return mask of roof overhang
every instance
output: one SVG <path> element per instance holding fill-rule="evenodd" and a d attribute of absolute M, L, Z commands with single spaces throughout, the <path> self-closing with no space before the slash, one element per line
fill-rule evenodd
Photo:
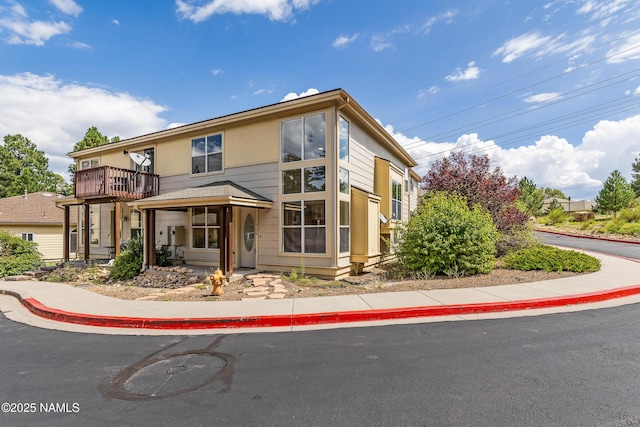
<path fill-rule="evenodd" d="M 176 209 L 193 207 L 198 206 L 236 206 L 269 209 L 273 207 L 273 202 L 261 196 L 254 192 L 229 181 L 223 181 L 202 186 L 178 190 L 156 196 L 129 202 L 128 206 L 132 207 L 139 210 L 154 209 Z"/>

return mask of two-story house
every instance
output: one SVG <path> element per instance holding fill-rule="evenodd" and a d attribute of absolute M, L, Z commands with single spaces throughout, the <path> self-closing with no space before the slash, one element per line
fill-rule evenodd
<path fill-rule="evenodd" d="M 74 206 L 79 206 L 79 253 L 87 258 L 118 254 L 120 243 L 137 234 L 144 235 L 144 268 L 154 264 L 156 247 L 168 246 L 174 257 L 188 264 L 219 267 L 228 275 L 237 267 L 286 272 L 304 267 L 306 274 L 336 278 L 348 275 L 354 266 L 365 269 L 379 261 L 388 239 L 392 239 L 394 227 L 407 219 L 417 203 L 417 174 L 411 170 L 417 163 L 345 90 L 339 89 L 119 141 L 69 154 L 77 163 L 74 197 L 59 203 L 67 213 Z"/>

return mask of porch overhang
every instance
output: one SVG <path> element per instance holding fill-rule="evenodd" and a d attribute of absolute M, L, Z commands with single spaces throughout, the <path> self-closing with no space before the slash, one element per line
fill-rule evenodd
<path fill-rule="evenodd" d="M 182 189 L 156 196 L 129 202 L 128 206 L 132 207 L 138 210 L 157 209 L 157 210 L 186 208 L 198 206 L 234 206 L 270 209 L 273 205 L 272 201 L 254 192 L 236 184 L 230 181 L 223 181 L 196 187 Z"/>

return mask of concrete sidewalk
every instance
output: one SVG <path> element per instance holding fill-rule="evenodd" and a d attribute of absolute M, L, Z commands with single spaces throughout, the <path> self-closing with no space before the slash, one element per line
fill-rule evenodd
<path fill-rule="evenodd" d="M 294 299 L 214 302 L 173 302 L 120 300 L 63 284 L 33 281 L 11 282 L 0 281 L 0 308 L 8 319 L 40 327 L 80 332 L 141 335 L 176 334 L 200 334 L 306 330 L 310 329 L 459 320 L 521 316 L 589 309 L 640 302 L 640 262 L 590 252 L 602 261 L 602 270 L 595 273 L 547 281 L 492 287 L 432 290 Z"/>

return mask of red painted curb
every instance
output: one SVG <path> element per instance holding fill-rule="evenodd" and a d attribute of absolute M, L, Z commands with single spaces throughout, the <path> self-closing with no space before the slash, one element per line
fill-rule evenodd
<path fill-rule="evenodd" d="M 518 301 L 417 307 L 339 312 L 330 312 L 292 315 L 277 315 L 211 318 L 162 318 L 114 317 L 68 312 L 48 307 L 33 298 L 19 298 L 24 306 L 34 314 L 47 319 L 90 326 L 142 329 L 179 330 L 198 329 L 246 328 L 287 327 L 386 320 L 455 315 L 464 315 L 526 310 L 557 307 L 598 302 L 640 294 L 640 284 L 632 286 L 597 292 L 568 296 Z"/>

